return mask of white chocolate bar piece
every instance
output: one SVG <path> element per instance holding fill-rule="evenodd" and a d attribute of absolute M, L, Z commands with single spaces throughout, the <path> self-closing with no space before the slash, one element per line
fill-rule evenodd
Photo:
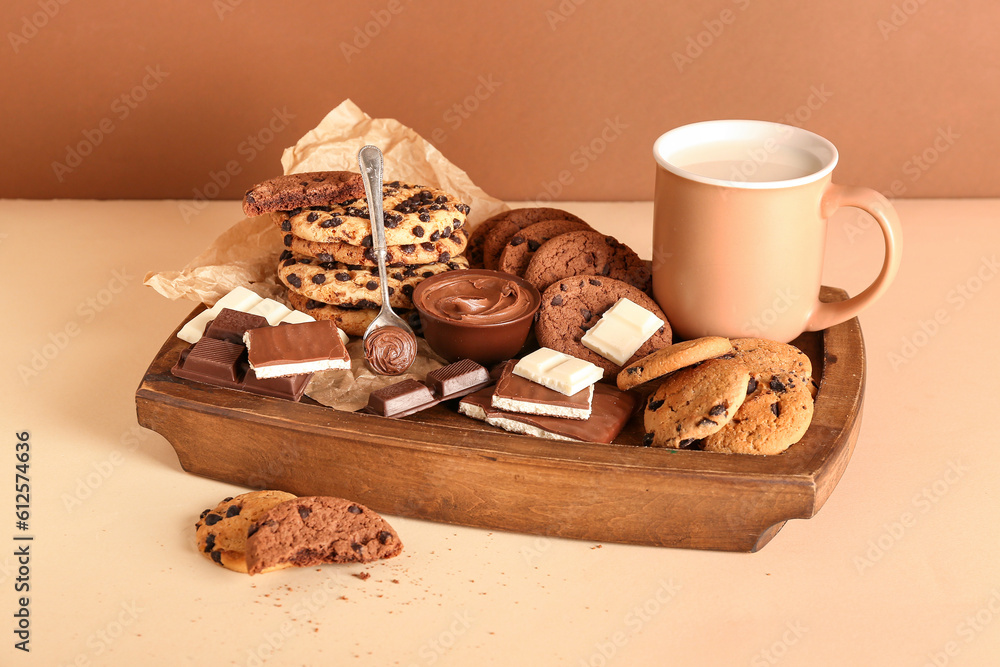
<path fill-rule="evenodd" d="M 214 306 L 198 314 L 183 326 L 176 336 L 186 342 L 193 344 L 201 338 L 207 325 L 225 308 L 264 316 L 270 325 L 276 325 L 283 322 L 296 323 L 315 321 L 313 317 L 300 311 L 291 310 L 273 299 L 264 299 L 244 286 L 239 286 L 220 298 Z M 346 345 L 349 339 L 346 334 L 338 329 L 341 338 Z"/>
<path fill-rule="evenodd" d="M 603 369 L 591 363 L 551 349 L 543 347 L 519 360 L 513 370 L 514 374 L 520 376 L 566 395 L 571 396 L 600 380 L 603 375 Z"/>
<path fill-rule="evenodd" d="M 651 312 L 626 298 L 622 298 L 603 314 L 598 323 L 583 335 L 581 342 L 584 346 L 619 365 L 623 366 L 650 337 L 664 325 L 663 321 Z"/>

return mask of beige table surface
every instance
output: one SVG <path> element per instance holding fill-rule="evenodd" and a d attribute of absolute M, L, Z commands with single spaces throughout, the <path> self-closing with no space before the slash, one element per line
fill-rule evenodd
<path fill-rule="evenodd" d="M 551 539 L 389 517 L 406 545 L 400 558 L 365 566 L 306 568 L 249 578 L 216 567 L 195 551 L 193 525 L 202 509 L 244 489 L 184 473 L 166 440 L 136 425 L 134 391 L 150 359 L 192 304 L 167 301 L 140 283 L 146 270 L 180 268 L 241 214 L 236 202 L 217 202 L 185 223 L 177 202 L 0 201 L 0 265 L 3 277 L 2 486 L 0 499 L 0 665 L 594 665 L 991 665 L 1000 660 L 1000 440 L 996 420 L 1000 371 L 996 341 L 1000 325 L 1000 201 L 897 201 L 904 231 L 904 261 L 893 289 L 861 317 L 869 360 L 864 418 L 855 454 L 839 486 L 816 518 L 791 522 L 758 554 L 713 553 Z M 858 293 L 877 272 L 882 236 L 858 215 L 842 211 L 830 229 L 825 282 Z M 649 257 L 651 203 L 565 205 Z M 15 530 L 15 433 L 30 431 L 31 514 L 28 533 Z M 30 596 L 30 654 L 14 650 L 17 597 Z M 29 593 L 17 593 L 16 534 L 31 534 Z"/>

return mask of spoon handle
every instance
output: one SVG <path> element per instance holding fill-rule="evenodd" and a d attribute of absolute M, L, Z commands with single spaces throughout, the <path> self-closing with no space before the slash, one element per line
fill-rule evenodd
<path fill-rule="evenodd" d="M 382 193 L 383 171 L 383 156 L 381 150 L 373 145 L 366 145 L 358 152 L 358 160 L 364 184 L 367 200 L 372 233 L 372 250 L 378 264 L 383 310 L 389 308 L 389 299 L 386 264 L 386 249 Z"/>

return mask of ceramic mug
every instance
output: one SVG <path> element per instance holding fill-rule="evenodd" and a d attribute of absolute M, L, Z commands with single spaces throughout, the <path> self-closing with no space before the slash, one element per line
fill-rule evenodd
<path fill-rule="evenodd" d="M 805 331 L 818 331 L 852 318 L 883 294 L 896 274 L 901 256 L 901 234 L 897 215 L 886 197 L 871 189 L 831 184 L 831 175 L 839 156 L 833 143 L 807 130 L 777 123 L 747 120 L 718 120 L 682 126 L 659 136 L 653 147 L 657 166 L 654 207 L 653 252 L 653 292 L 677 336 L 687 339 L 710 335 L 768 338 L 787 343 Z M 836 303 L 820 303 L 819 298 L 828 217 L 838 208 L 847 206 L 863 209 L 876 219 L 885 237 L 885 256 L 880 274 L 868 288 L 852 298 Z"/>

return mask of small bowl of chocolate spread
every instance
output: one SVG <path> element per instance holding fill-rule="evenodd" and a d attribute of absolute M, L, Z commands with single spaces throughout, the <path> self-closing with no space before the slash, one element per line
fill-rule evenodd
<path fill-rule="evenodd" d="M 470 359 L 486 366 L 515 357 L 523 347 L 530 331 L 535 314 L 540 307 L 541 297 L 536 288 L 519 277 L 497 271 L 482 269 L 470 269 L 445 272 L 428 278 L 417 285 L 411 298 L 419 314 L 424 336 L 434 351 L 450 362 L 462 359 Z"/>

